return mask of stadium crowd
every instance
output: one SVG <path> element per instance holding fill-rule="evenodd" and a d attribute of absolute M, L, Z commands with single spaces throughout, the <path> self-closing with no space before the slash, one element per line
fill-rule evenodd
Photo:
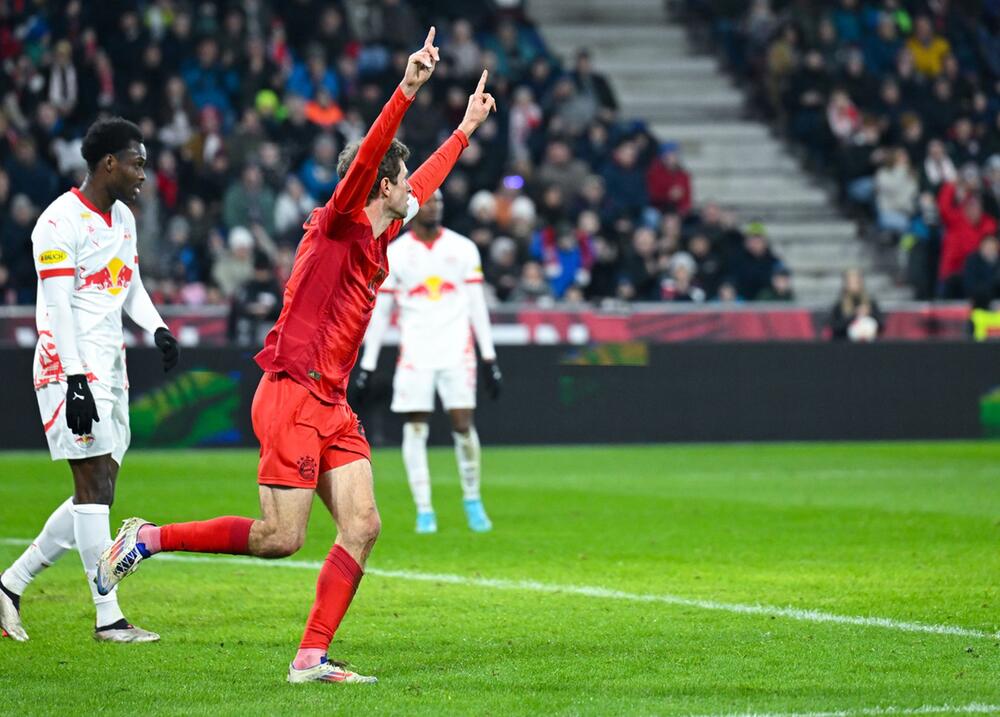
<path fill-rule="evenodd" d="M 1000 297 L 1000 263 L 997 240 L 997 219 L 1000 215 L 1000 0 L 840 0 L 819 3 L 812 0 L 755 0 L 749 3 L 724 0 L 685 0 L 683 6 L 702 38 L 720 50 L 731 72 L 754 87 L 755 107 L 764 111 L 789 138 L 798 143 L 811 167 L 835 179 L 845 206 L 856 212 L 875 238 L 898 247 L 917 298 L 969 298 L 978 306 Z"/>
<path fill-rule="evenodd" d="M 490 90 L 497 98 L 500 112 L 478 131 L 444 188 L 447 226 L 471 237 L 479 247 L 495 302 L 773 300 L 792 298 L 788 273 L 771 250 L 761 223 L 738 226 L 737 219 L 713 204 L 696 209 L 677 145 L 657 141 L 642 122 L 621 118 L 613 91 L 583 51 L 561 64 L 515 2 L 469 4 L 454 0 L 414 3 L 398 0 L 340 3 L 311 0 L 207 2 L 172 0 L 43 3 L 15 0 L 0 7 L 0 218 L 0 303 L 33 303 L 36 288 L 29 238 L 36 215 L 57 195 L 82 181 L 86 170 L 78 149 L 86 125 L 102 114 L 119 114 L 141 125 L 150 157 L 146 184 L 136 208 L 144 280 L 158 302 L 188 305 L 233 303 L 239 316 L 274 318 L 308 211 L 327 199 L 339 179 L 335 170 L 339 150 L 365 132 L 401 75 L 408 52 L 435 22 L 444 60 L 405 118 L 401 138 L 411 147 L 414 167 L 455 127 L 482 66 L 490 69 Z"/>

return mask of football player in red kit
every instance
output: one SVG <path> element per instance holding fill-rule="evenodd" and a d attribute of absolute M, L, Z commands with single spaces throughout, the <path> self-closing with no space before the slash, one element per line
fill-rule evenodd
<path fill-rule="evenodd" d="M 365 137 L 343 151 L 338 167 L 342 179 L 328 202 L 310 215 L 285 292 L 283 309 L 256 360 L 265 373 L 254 397 L 251 420 L 261 446 L 258 478 L 262 518 L 222 517 L 206 521 L 157 526 L 139 518 L 129 518 L 98 564 L 97 588 L 100 592 L 109 591 L 145 559 L 161 551 L 242 554 L 271 558 L 290 556 L 303 545 L 314 492 L 320 496 L 337 524 L 337 538 L 319 573 L 316 596 L 300 646 L 288 672 L 288 682 L 374 682 L 376 678 L 359 675 L 326 658 L 327 649 L 358 587 L 365 562 L 381 529 L 374 496 L 369 446 L 356 415 L 345 401 L 347 383 L 375 304 L 376 294 L 388 271 L 387 245 L 443 182 L 474 132 L 495 108 L 494 98 L 485 89 L 487 74 L 484 70 L 458 129 L 407 179 L 408 149 L 393 137 L 417 91 L 430 77 L 439 58 L 432 27 L 421 49 L 410 56 L 403 79 Z"/>

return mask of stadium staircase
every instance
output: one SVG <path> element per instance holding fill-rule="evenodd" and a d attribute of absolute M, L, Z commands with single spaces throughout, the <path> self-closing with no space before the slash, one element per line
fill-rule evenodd
<path fill-rule="evenodd" d="M 625 118 L 642 118 L 649 123 L 658 139 L 679 141 L 685 166 L 691 171 L 696 204 L 714 201 L 735 212 L 740 222 L 764 221 L 775 250 L 792 270 L 797 299 L 808 304 L 832 303 L 840 287 L 840 272 L 855 265 L 865 270 L 869 290 L 883 302 L 910 298 L 908 289 L 896 287 L 891 274 L 884 269 L 872 247 L 858 238 L 856 224 L 842 216 L 828 191 L 815 183 L 764 123 L 744 119 L 744 96 L 718 68 L 714 57 L 697 53 L 688 44 L 684 27 L 668 22 L 663 0 L 530 0 L 529 12 L 552 49 L 569 63 L 578 47 L 590 48 L 596 70 L 606 75 L 616 92 Z"/>

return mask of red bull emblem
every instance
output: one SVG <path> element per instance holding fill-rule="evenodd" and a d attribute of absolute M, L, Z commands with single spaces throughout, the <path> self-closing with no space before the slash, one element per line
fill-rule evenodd
<path fill-rule="evenodd" d="M 133 270 L 118 258 L 116 257 L 104 267 L 82 278 L 79 290 L 90 288 L 105 290 L 115 296 L 130 285 L 133 275 Z"/>
<path fill-rule="evenodd" d="M 430 276 L 422 283 L 409 290 L 408 296 L 413 297 L 425 297 L 432 301 L 439 301 L 445 294 L 454 293 L 457 289 L 456 285 L 437 276 Z"/>

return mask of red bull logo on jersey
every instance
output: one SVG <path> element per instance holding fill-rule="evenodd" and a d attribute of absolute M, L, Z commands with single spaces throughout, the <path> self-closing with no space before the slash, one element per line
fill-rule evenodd
<path fill-rule="evenodd" d="M 447 294 L 454 293 L 457 289 L 455 284 L 440 277 L 436 276 L 430 276 L 421 284 L 416 286 L 408 291 L 408 296 L 413 297 L 425 297 L 432 301 L 437 301 Z"/>
<path fill-rule="evenodd" d="M 134 271 L 116 256 L 104 267 L 97 271 L 83 277 L 78 290 L 90 288 L 107 291 L 113 295 L 117 295 L 130 285 Z"/>

